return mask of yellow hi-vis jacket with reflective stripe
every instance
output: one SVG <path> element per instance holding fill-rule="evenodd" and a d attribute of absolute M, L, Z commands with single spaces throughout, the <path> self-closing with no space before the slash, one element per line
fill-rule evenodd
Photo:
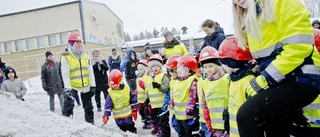
<path fill-rule="evenodd" d="M 137 81 L 137 92 L 138 90 L 137 99 L 138 103 L 144 103 L 147 97 L 146 87 L 147 85 L 147 81 L 150 81 L 151 79 L 150 76 L 146 75 L 141 76 L 143 77 L 138 77 L 136 81 Z M 139 86 L 139 81 L 142 81 L 144 83 L 145 87 L 144 89 Z M 150 80 L 147 79 L 149 79 L 150 77 Z"/>
<path fill-rule="evenodd" d="M 186 114 L 186 110 L 188 106 L 188 102 L 190 95 L 189 93 L 191 85 L 192 85 L 193 81 L 197 79 L 195 74 L 186 79 L 181 81 L 178 80 L 176 83 L 176 87 L 173 92 L 174 109 L 175 111 L 177 121 L 178 120 L 187 120 Z"/>
<path fill-rule="evenodd" d="M 229 92 L 228 107 L 230 128 L 230 137 L 240 137 L 237 124 L 236 116 L 238 111 L 241 106 L 246 100 L 246 95 L 245 91 L 247 87 L 248 84 L 253 77 L 254 79 L 254 76 L 252 75 L 248 75 L 242 78 L 237 81 L 231 81 L 230 83 Z"/>
<path fill-rule="evenodd" d="M 272 22 L 267 22 L 265 21 L 259 24 L 262 36 L 262 40 L 260 41 L 249 35 L 247 36 L 249 48 L 252 55 L 257 61 L 261 58 L 275 58 L 271 60 L 265 60 L 259 63 L 264 65 L 261 70 L 261 74 L 265 76 L 267 80 L 274 84 L 278 83 L 284 79 L 286 75 L 293 71 L 303 63 L 305 58 L 311 55 L 312 60 L 314 65 L 306 65 L 301 67 L 302 71 L 311 74 L 320 74 L 320 57 L 316 49 L 312 44 L 314 43 L 314 34 L 312 26 L 310 24 L 310 14 L 306 7 L 302 4 L 300 0 L 273 0 L 275 8 L 275 15 L 276 19 Z M 280 48 L 284 49 L 275 57 L 270 57 L 271 53 Z"/>
<path fill-rule="evenodd" d="M 69 54 L 65 55 L 65 56 L 68 61 L 70 68 L 70 83 L 72 87 L 79 88 L 86 87 L 90 84 L 88 68 L 89 64 L 88 60 L 88 56 L 86 51 L 80 60 L 73 56 L 74 55 Z"/>
<path fill-rule="evenodd" d="M 157 108 L 161 108 L 163 105 L 165 97 L 165 93 L 161 92 L 159 89 L 155 88 L 153 88 L 152 84 L 152 78 L 150 78 L 151 80 L 149 80 L 149 81 L 147 85 L 148 85 L 148 89 L 147 94 L 148 92 L 150 102 L 152 109 Z M 165 73 L 162 72 L 160 73 L 156 75 L 155 76 L 155 77 L 154 81 L 160 84 L 162 84 L 162 80 L 165 74 Z"/>
<path fill-rule="evenodd" d="M 173 93 L 175 89 L 177 86 L 177 81 L 179 80 L 175 79 L 171 79 L 169 84 L 170 86 L 170 99 L 173 98 Z M 175 114 L 174 108 L 172 106 L 171 110 L 170 110 L 173 115 Z"/>
<path fill-rule="evenodd" d="M 313 121 L 313 122 L 317 120 L 320 120 L 320 94 L 311 104 L 303 108 L 304 116 L 306 116 L 307 117 L 309 121 Z M 311 124 L 311 127 L 315 127 L 320 128 L 320 125 L 318 124 Z"/>
<path fill-rule="evenodd" d="M 115 118 L 123 118 L 127 116 L 131 115 L 132 109 L 131 111 L 130 96 L 130 89 L 128 85 L 126 83 L 123 90 L 114 90 L 113 88 L 109 88 L 108 91 L 109 94 L 113 104 L 113 108 L 112 110 L 114 119 Z"/>
<path fill-rule="evenodd" d="M 223 115 L 224 109 L 227 109 L 228 105 L 228 100 L 229 84 L 229 80 L 228 75 L 227 74 L 225 75 L 219 79 L 212 81 L 207 80 L 209 79 L 205 79 L 205 85 L 202 87 L 204 91 L 206 101 L 207 109 L 208 107 L 210 113 L 210 117 L 212 129 L 217 129 L 224 130 L 224 124 Z"/>
<path fill-rule="evenodd" d="M 203 92 L 202 92 L 204 84 L 206 86 L 205 80 L 201 79 L 203 78 L 201 77 L 198 79 L 197 86 L 198 101 L 199 105 L 199 121 L 203 123 L 204 123 L 206 122 L 204 118 L 203 107 L 204 103 L 203 105 L 203 98 L 202 100 L 203 96 Z"/>

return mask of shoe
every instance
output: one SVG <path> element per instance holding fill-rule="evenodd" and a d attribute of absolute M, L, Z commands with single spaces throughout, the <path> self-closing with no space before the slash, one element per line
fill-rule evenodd
<path fill-rule="evenodd" d="M 101 112 L 102 111 L 100 107 L 99 109 L 98 107 L 97 112 Z"/>
<path fill-rule="evenodd" d="M 151 130 L 151 134 L 156 135 L 159 131 L 159 127 L 158 126 L 154 126 L 152 132 Z"/>
<path fill-rule="evenodd" d="M 150 122 L 145 122 L 143 126 L 143 129 L 152 129 L 153 128 L 153 124 L 149 123 Z"/>

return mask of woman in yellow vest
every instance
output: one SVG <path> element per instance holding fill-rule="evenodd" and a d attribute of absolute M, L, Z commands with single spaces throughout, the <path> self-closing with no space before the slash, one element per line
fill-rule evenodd
<path fill-rule="evenodd" d="M 184 55 L 178 59 L 177 71 L 178 77 L 177 76 L 178 81 L 176 81 L 176 86 L 173 91 L 172 89 L 171 91 L 173 95 L 170 101 L 170 106 L 174 108 L 176 118 L 178 121 L 178 131 L 179 136 L 189 137 L 194 136 L 199 136 L 198 132 L 197 135 L 192 135 L 193 130 L 194 131 L 198 131 L 199 129 L 198 113 L 196 106 L 197 98 L 197 79 L 195 73 L 196 70 L 198 65 L 196 59 L 191 55 Z"/>
<path fill-rule="evenodd" d="M 240 47 L 245 48 L 247 44 L 253 57 L 258 62 L 260 75 L 253 79 L 248 83 L 246 92 L 253 97 L 245 102 L 239 109 L 237 115 L 237 120 L 240 137 L 262 137 L 266 135 L 272 137 L 276 137 L 289 136 L 292 124 L 290 116 L 299 109 L 303 108 L 315 100 L 320 92 L 320 56 L 314 46 L 314 38 L 313 29 L 310 23 L 310 13 L 300 0 L 246 0 L 244 1 L 234 0 L 232 5 L 233 11 L 235 36 Z"/>
<path fill-rule="evenodd" d="M 149 98 L 147 96 L 146 87 L 146 83 L 151 79 L 149 75 L 148 77 L 149 70 L 147 66 L 147 60 L 143 59 L 138 62 L 137 63 L 138 74 L 137 79 L 137 98 L 139 106 L 139 113 L 141 117 L 142 122 L 144 123 L 143 128 L 144 129 L 152 129 L 151 118 L 149 111 L 150 108 L 151 110 L 151 107 L 148 102 L 149 102 Z"/>
<path fill-rule="evenodd" d="M 170 56 L 175 55 L 184 55 L 188 54 L 188 52 L 184 44 L 182 43 L 175 37 L 174 36 L 172 32 L 169 31 L 164 34 L 165 40 L 163 43 L 164 43 L 164 50 L 163 48 L 160 54 L 166 59 L 168 59 Z"/>
<path fill-rule="evenodd" d="M 169 79 L 167 75 L 163 72 L 162 71 L 162 67 L 163 61 L 162 57 L 158 54 L 154 54 L 149 58 L 148 63 L 149 70 L 151 70 L 151 76 L 152 80 L 150 80 L 147 84 L 148 89 L 147 92 L 149 97 L 152 110 L 152 117 L 154 128 L 151 132 L 153 134 L 158 134 L 159 137 L 168 137 L 172 134 L 171 133 L 169 122 L 169 113 L 161 114 L 162 112 L 161 108 L 162 108 L 165 97 L 165 94 L 169 92 Z"/>
<path fill-rule="evenodd" d="M 249 49 L 244 50 L 239 47 L 235 38 L 236 37 L 228 37 L 228 38 L 224 40 L 220 46 L 219 51 L 220 62 L 222 63 L 222 67 L 226 72 L 230 74 L 229 79 L 230 77 L 229 91 L 228 108 L 229 116 L 230 130 L 229 128 L 230 137 L 240 137 L 238 130 L 237 122 L 236 119 L 236 115 L 241 105 L 245 102 L 247 97 L 245 92 L 246 86 L 246 84 L 250 82 L 251 79 L 255 77 L 254 75 L 255 73 L 251 70 L 257 65 L 254 63 L 249 63 L 249 60 L 253 59 L 252 58 Z"/>
<path fill-rule="evenodd" d="M 169 57 L 165 65 L 164 66 L 168 71 L 170 78 L 170 84 L 169 82 L 170 90 L 170 95 L 169 99 L 171 99 L 173 94 L 174 88 L 178 86 L 176 85 L 177 79 L 177 62 L 178 64 L 177 59 L 182 56 L 178 55 L 173 55 Z M 178 124 L 177 120 L 175 116 L 175 112 L 173 108 L 171 110 L 172 115 L 171 122 L 172 127 L 174 128 L 177 133 L 178 133 Z M 165 103 L 168 103 L 164 105 L 169 105 L 169 104 L 170 103 L 168 102 Z M 166 107 L 165 109 L 167 109 Z"/>
<path fill-rule="evenodd" d="M 225 122 L 223 118 L 224 111 L 226 111 L 228 103 L 229 80 L 228 77 L 230 75 L 226 75 L 224 71 L 220 66 L 219 59 L 217 53 L 218 53 L 216 49 L 210 46 L 207 46 L 201 51 L 199 60 L 204 74 L 206 79 L 201 82 L 201 89 L 198 90 L 199 102 L 201 105 L 203 113 L 203 117 L 206 123 L 206 134 L 208 135 L 213 134 L 210 136 L 219 137 L 223 136 L 227 133 L 225 127 Z M 226 121 L 226 124 L 228 124 L 228 121 Z"/>
<path fill-rule="evenodd" d="M 135 124 L 132 119 L 136 121 L 138 108 L 137 98 L 133 91 L 130 91 L 130 87 L 126 84 L 121 83 L 123 76 L 123 75 L 119 70 L 115 69 L 110 72 L 108 80 L 108 84 L 110 88 L 108 89 L 108 93 L 109 93 L 106 98 L 104 116 L 103 114 L 102 120 L 105 125 L 108 121 L 112 111 L 113 117 L 118 127 L 124 132 L 129 131 L 136 134 L 137 132 L 137 128 L 136 130 Z"/>

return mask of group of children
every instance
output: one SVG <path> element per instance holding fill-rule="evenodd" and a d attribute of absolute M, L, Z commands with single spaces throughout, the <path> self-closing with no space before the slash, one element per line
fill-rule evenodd
<path fill-rule="evenodd" d="M 249 50 L 240 48 L 238 45 L 235 37 L 227 37 L 220 46 L 219 50 L 209 46 L 205 47 L 198 56 L 198 60 L 191 55 L 182 55 L 184 56 L 174 55 L 169 57 L 164 65 L 162 57 L 156 53 L 147 60 L 142 60 L 137 63 L 138 72 L 137 87 L 137 91 L 131 91 L 127 84 L 121 83 L 122 77 L 122 73 L 117 70 L 110 71 L 109 80 L 109 94 L 106 100 L 106 106 L 103 118 L 104 123 L 107 122 L 112 111 L 117 124 L 123 131 L 137 132 L 132 119 L 137 120 L 137 113 L 138 111 L 144 124 L 142 129 L 154 129 L 150 132 L 160 137 L 167 137 L 171 136 L 171 129 L 169 123 L 169 110 L 172 114 L 171 123 L 173 129 L 177 132 L 179 136 L 188 137 L 195 136 L 208 137 L 239 137 L 238 127 L 236 115 L 241 105 L 248 99 L 256 94 L 247 88 L 251 79 L 257 76 L 257 66 L 255 62 L 252 58 Z M 195 73 L 201 68 L 201 75 L 199 76 Z M 168 71 L 166 72 L 162 71 L 163 65 Z"/>

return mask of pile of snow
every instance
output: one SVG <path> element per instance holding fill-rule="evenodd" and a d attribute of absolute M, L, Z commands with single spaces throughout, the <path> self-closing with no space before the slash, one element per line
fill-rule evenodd
<path fill-rule="evenodd" d="M 97 112 L 94 97 L 92 99 L 94 107 L 94 114 L 95 126 L 85 122 L 84 117 L 84 111 L 82 106 L 74 106 L 74 114 L 73 118 L 66 117 L 62 116 L 58 98 L 55 95 L 55 113 L 49 111 L 49 97 L 43 89 L 42 89 L 40 77 L 38 76 L 33 78 L 29 79 L 24 82 L 27 88 L 27 93 L 24 97 L 26 101 L 21 101 L 15 98 L 14 95 L 6 92 L 0 92 L 0 99 L 1 103 L 0 108 L 0 137 L 48 137 L 67 137 L 116 137 L 137 137 L 135 136 L 144 137 L 153 137 L 155 136 L 150 134 L 151 130 L 142 129 L 143 124 L 139 115 L 137 121 L 135 121 L 135 126 L 137 129 L 138 135 L 128 132 L 124 132 L 119 129 L 111 116 L 106 126 L 102 124 L 102 120 L 103 112 Z M 103 109 L 105 102 L 101 93 L 102 109 Z M 173 129 L 171 131 L 173 137 L 177 136 Z"/>

